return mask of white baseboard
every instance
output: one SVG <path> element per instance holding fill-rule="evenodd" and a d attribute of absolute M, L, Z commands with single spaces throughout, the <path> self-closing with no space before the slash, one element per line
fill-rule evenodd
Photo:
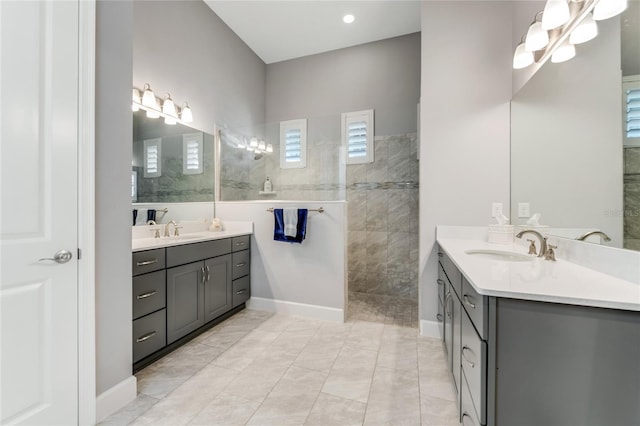
<path fill-rule="evenodd" d="M 420 320 L 420 335 L 424 337 L 441 338 L 440 329 L 437 321 Z"/>
<path fill-rule="evenodd" d="M 96 422 L 100 422 L 109 416 L 122 408 L 135 399 L 137 395 L 137 381 L 136 377 L 132 375 L 104 392 L 97 396 L 96 403 Z"/>
<path fill-rule="evenodd" d="M 247 302 L 247 308 L 291 315 L 295 315 L 314 319 L 344 322 L 344 310 L 336 308 L 285 301 L 280 300 L 255 297 L 251 297 Z"/>

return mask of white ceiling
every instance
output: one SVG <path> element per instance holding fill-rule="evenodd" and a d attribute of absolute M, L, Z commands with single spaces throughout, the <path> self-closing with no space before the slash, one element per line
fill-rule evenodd
<path fill-rule="evenodd" d="M 397 0 L 391 1 L 373 0 L 345 1 L 311 0 L 282 1 L 260 0 L 254 1 L 204 0 L 207 5 L 267 64 L 366 43 L 421 31 L 421 12 L 420 1 L 414 0 L 407 1 Z M 346 14 L 353 14 L 356 22 L 346 25 L 341 18 Z"/>

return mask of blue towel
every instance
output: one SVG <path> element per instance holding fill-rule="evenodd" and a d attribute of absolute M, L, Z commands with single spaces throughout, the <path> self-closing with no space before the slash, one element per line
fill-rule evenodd
<path fill-rule="evenodd" d="M 302 243 L 306 236 L 306 226 L 308 214 L 308 209 L 298 209 L 298 219 L 296 237 L 289 237 L 284 234 L 284 229 L 283 209 L 274 209 L 274 240 L 278 241 L 294 243 Z"/>

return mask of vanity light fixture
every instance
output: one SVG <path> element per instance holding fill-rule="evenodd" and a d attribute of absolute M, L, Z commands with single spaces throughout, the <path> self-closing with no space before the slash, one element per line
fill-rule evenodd
<path fill-rule="evenodd" d="M 576 55 L 575 44 L 583 43 L 596 37 L 598 32 L 596 21 L 613 17 L 626 9 L 628 0 L 572 0 L 569 9 L 570 18 L 567 22 L 552 30 L 548 33 L 538 20 L 538 16 L 544 12 L 539 12 L 535 15 L 534 22 L 528 29 L 523 50 L 530 52 L 535 52 L 534 59 L 540 66 L 550 59 L 555 63 L 567 61 Z M 522 49 L 519 44 L 514 54 L 513 69 L 520 69 L 527 66 L 529 58 L 522 55 Z M 548 0 L 545 8 L 545 12 L 559 6 L 550 2 L 566 3 L 566 0 Z"/>
<path fill-rule="evenodd" d="M 525 49 L 530 52 L 538 51 L 545 48 L 549 43 L 549 36 L 547 31 L 542 27 L 542 23 L 538 20 L 538 16 L 543 12 L 539 12 L 535 17 L 533 22 L 528 29 L 527 34 L 525 40 Z"/>
<path fill-rule="evenodd" d="M 273 148 L 272 144 L 267 144 L 266 147 L 266 152 L 269 153 L 273 153 Z"/>
<path fill-rule="evenodd" d="M 593 39 L 598 35 L 598 27 L 596 22 L 593 17 L 593 14 L 589 13 L 584 19 L 571 33 L 569 38 L 569 42 L 574 45 L 584 43 Z"/>
<path fill-rule="evenodd" d="M 593 18 L 595 21 L 608 19 L 617 15 L 621 13 L 626 9 L 628 4 L 627 0 L 600 0 L 596 5 L 593 12 Z"/>
<path fill-rule="evenodd" d="M 266 151 L 266 145 L 265 141 L 261 139 L 258 144 L 258 150 L 262 151 Z"/>
<path fill-rule="evenodd" d="M 148 118 L 156 118 L 163 117 L 166 124 L 172 125 L 179 122 L 184 123 L 189 123 L 193 122 L 193 118 L 191 110 L 187 102 L 183 104 L 182 108 L 177 107 L 171 98 L 170 94 L 167 94 L 165 98 L 162 102 L 156 97 L 148 83 L 145 83 L 142 98 L 140 95 L 140 90 L 134 87 L 132 90 L 132 111 L 145 110 Z"/>
<path fill-rule="evenodd" d="M 258 148 L 259 145 L 258 140 L 256 137 L 252 137 L 250 140 L 249 148 L 250 146 L 253 149 Z"/>
<path fill-rule="evenodd" d="M 349 24 L 354 22 L 355 20 L 355 19 L 354 15 L 350 14 L 347 14 L 343 16 L 343 22 Z"/>
<path fill-rule="evenodd" d="M 567 0 L 547 0 L 543 13 L 541 25 L 544 30 L 551 30 L 562 26 L 570 20 L 570 9 Z"/>

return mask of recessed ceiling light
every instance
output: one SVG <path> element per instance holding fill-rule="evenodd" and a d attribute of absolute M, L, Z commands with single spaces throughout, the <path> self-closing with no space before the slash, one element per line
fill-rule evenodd
<path fill-rule="evenodd" d="M 352 23 L 356 20 L 355 19 L 354 15 L 350 14 L 348 14 L 343 17 L 343 22 L 348 23 L 346 24 Z"/>

